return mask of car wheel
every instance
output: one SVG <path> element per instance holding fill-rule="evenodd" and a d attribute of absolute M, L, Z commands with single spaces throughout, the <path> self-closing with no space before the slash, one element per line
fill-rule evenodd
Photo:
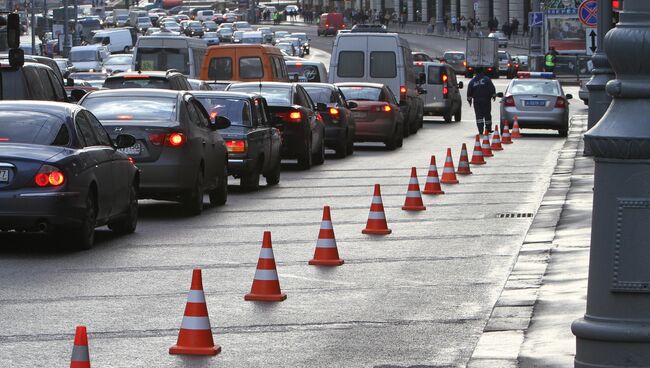
<path fill-rule="evenodd" d="M 304 149 L 302 153 L 299 155 L 298 160 L 298 165 L 300 169 L 307 170 L 311 168 L 313 164 L 312 159 L 313 157 L 311 151 L 311 146 L 312 148 L 311 141 Z"/>
<path fill-rule="evenodd" d="M 255 167 L 249 172 L 242 175 L 240 182 L 241 187 L 245 188 L 251 191 L 259 189 L 260 173 L 259 167 Z"/>
<path fill-rule="evenodd" d="M 112 222 L 108 224 L 109 229 L 110 229 L 117 234 L 123 235 L 128 234 L 135 232 L 137 226 L 138 216 L 138 209 L 137 192 L 135 186 L 136 185 L 132 185 L 129 192 L 129 204 L 124 217 L 123 217 L 117 221 Z"/>
<path fill-rule="evenodd" d="M 460 122 L 462 119 L 462 107 L 459 107 L 454 117 L 455 122 Z"/>
<path fill-rule="evenodd" d="M 349 145 L 348 140 L 343 140 L 339 141 L 337 146 L 335 149 L 337 158 L 345 158 L 348 154 L 348 147 Z"/>
<path fill-rule="evenodd" d="M 313 164 L 319 165 L 323 164 L 325 161 L 325 147 L 324 140 L 321 140 L 320 145 L 319 143 L 320 148 L 316 154 L 313 160 Z"/>
<path fill-rule="evenodd" d="M 88 193 L 86 200 L 86 205 L 84 217 L 82 224 L 71 232 L 70 245 L 76 250 L 87 250 L 93 247 L 94 241 L 95 228 L 97 219 L 97 204 L 95 192 L 91 189 Z"/>
<path fill-rule="evenodd" d="M 185 212 L 190 216 L 194 216 L 198 215 L 202 212 L 203 206 L 203 174 L 202 170 L 198 170 L 197 177 L 195 183 L 194 188 L 184 195 L 182 199 L 182 205 Z"/>
<path fill-rule="evenodd" d="M 401 135 L 399 132 L 399 129 L 397 129 L 397 132 L 396 132 L 398 136 L 396 140 L 396 147 L 400 148 L 403 146 L 403 142 L 404 138 L 402 133 Z"/>
<path fill-rule="evenodd" d="M 410 134 L 410 124 L 405 120 L 403 124 L 403 137 L 408 137 Z"/>
<path fill-rule="evenodd" d="M 275 185 L 279 184 L 280 180 L 281 170 L 281 160 L 282 159 L 278 158 L 277 162 L 273 167 L 273 168 L 269 173 L 265 175 L 267 185 Z"/>
<path fill-rule="evenodd" d="M 443 115 L 444 121 L 446 123 L 451 123 L 452 117 L 451 113 L 446 113 L 448 114 Z"/>
<path fill-rule="evenodd" d="M 347 153 L 348 155 L 352 155 L 354 151 L 354 134 L 350 134 L 349 130 L 348 132 Z"/>
<path fill-rule="evenodd" d="M 228 175 L 227 170 L 228 169 L 224 168 L 224 172 L 222 176 L 218 180 L 218 187 L 215 189 L 209 192 L 209 198 L 211 205 L 216 206 L 224 205 L 227 201 L 228 193 Z"/>

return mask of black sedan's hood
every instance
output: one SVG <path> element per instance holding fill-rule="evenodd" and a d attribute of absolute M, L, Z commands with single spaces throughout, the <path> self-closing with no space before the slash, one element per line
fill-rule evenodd
<path fill-rule="evenodd" d="M 23 161 L 38 161 L 45 162 L 57 155 L 67 151 L 73 152 L 65 147 L 51 146 L 47 146 L 31 144 L 22 144 L 14 143 L 4 144 L 0 144 L 0 161 L 17 159 Z"/>

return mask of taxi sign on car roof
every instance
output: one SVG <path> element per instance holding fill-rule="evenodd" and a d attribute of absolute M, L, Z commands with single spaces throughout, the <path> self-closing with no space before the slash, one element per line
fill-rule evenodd
<path fill-rule="evenodd" d="M 517 77 L 521 79 L 535 78 L 550 79 L 554 79 L 556 75 L 552 72 L 517 72 Z"/>

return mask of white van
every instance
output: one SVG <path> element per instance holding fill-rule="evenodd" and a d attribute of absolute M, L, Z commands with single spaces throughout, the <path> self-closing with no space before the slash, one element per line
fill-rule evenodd
<path fill-rule="evenodd" d="M 202 21 L 207 21 L 211 20 L 215 13 L 213 10 L 199 10 L 201 11 L 197 11 L 197 16 L 196 14 L 195 20 Z"/>
<path fill-rule="evenodd" d="M 411 51 L 408 42 L 395 33 L 343 33 L 336 36 L 333 46 L 329 71 L 329 83 L 352 82 L 368 82 L 385 84 L 390 88 L 398 100 L 404 119 L 409 124 L 404 124 L 404 136 L 417 132 L 422 125 L 423 119 L 423 103 L 418 94 Z"/>
<path fill-rule="evenodd" d="M 85 46 L 76 46 L 72 47 L 69 53 L 69 60 L 73 65 L 76 71 L 102 71 L 102 63 L 104 59 L 110 55 L 110 53 L 106 47 L 102 45 L 87 45 Z"/>
<path fill-rule="evenodd" d="M 166 71 L 170 69 L 174 69 L 192 79 L 198 79 L 207 47 L 206 42 L 202 39 L 171 35 L 154 35 L 139 37 L 133 52 L 133 65 L 132 70 L 154 71 Z"/>
<path fill-rule="evenodd" d="M 127 29 L 123 28 L 121 29 L 116 29 L 96 31 L 91 42 L 93 44 L 98 44 L 106 46 L 111 53 L 128 53 L 133 46 L 133 40 L 130 31 Z"/>

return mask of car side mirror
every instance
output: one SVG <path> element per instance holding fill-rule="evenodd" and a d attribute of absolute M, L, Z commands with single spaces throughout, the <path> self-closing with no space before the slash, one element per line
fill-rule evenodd
<path fill-rule="evenodd" d="M 116 148 L 120 149 L 123 148 L 127 148 L 132 146 L 136 144 L 136 139 L 134 136 L 127 134 L 119 134 L 114 141 Z"/>
<path fill-rule="evenodd" d="M 80 89 L 73 89 L 72 91 L 71 89 L 70 95 L 71 99 L 75 102 L 79 101 L 88 93 L 84 90 Z"/>
<path fill-rule="evenodd" d="M 69 77 L 66 80 L 66 86 L 74 86 L 74 79 Z"/>
<path fill-rule="evenodd" d="M 221 116 L 216 116 L 213 121 L 213 123 L 210 127 L 214 130 L 218 130 L 223 129 L 230 127 L 232 123 L 231 122 L 227 117 Z"/>
<path fill-rule="evenodd" d="M 461 89 L 465 86 L 464 85 L 462 81 L 459 81 L 458 84 L 458 88 Z"/>
<path fill-rule="evenodd" d="M 504 97 L 504 94 L 502 92 L 498 92 L 496 95 L 497 97 L 502 98 Z"/>
<path fill-rule="evenodd" d="M 353 109 L 358 107 L 358 104 L 356 102 L 352 101 L 348 101 L 347 103 L 347 107 L 350 109 Z"/>
<path fill-rule="evenodd" d="M 571 94 L 566 94 L 565 96 L 567 100 L 569 100 L 573 98 L 573 95 Z"/>
<path fill-rule="evenodd" d="M 316 102 L 316 110 L 322 112 L 327 110 L 327 105 L 323 103 L 318 102 L 317 104 Z"/>

